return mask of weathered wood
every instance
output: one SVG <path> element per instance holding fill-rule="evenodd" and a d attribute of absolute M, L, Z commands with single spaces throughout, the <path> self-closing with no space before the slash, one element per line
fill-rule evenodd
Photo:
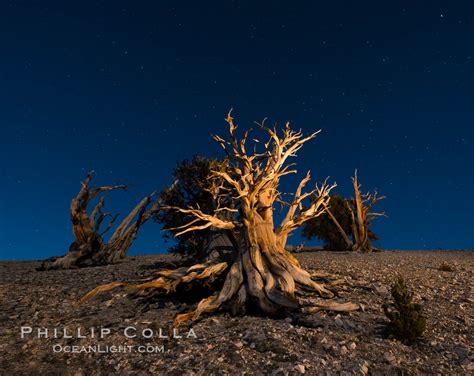
<path fill-rule="evenodd" d="M 351 203 L 346 202 L 351 214 L 352 226 L 351 224 L 353 239 L 352 250 L 358 252 L 371 252 L 375 250 L 372 245 L 369 236 L 369 226 L 372 219 L 379 216 L 385 216 L 385 213 L 371 212 L 370 210 L 375 203 L 385 198 L 385 196 L 378 196 L 377 192 L 372 193 L 368 192 L 364 194 L 360 193 L 361 184 L 358 183 L 357 170 L 355 170 L 354 176 L 352 179 L 355 197 Z"/>
<path fill-rule="evenodd" d="M 159 202 L 155 201 L 150 207 L 154 193 L 142 199 L 116 229 L 107 243 L 102 236 L 111 229 L 118 216 L 113 216 L 109 213 L 103 213 L 102 209 L 105 205 L 105 199 L 103 195 L 89 216 L 87 209 L 91 201 L 100 194 L 114 190 L 126 190 L 126 185 L 106 186 L 95 188 L 88 186 L 94 175 L 92 171 L 81 184 L 81 188 L 77 196 L 71 201 L 70 214 L 75 241 L 71 245 L 67 254 L 63 257 L 58 258 L 52 262 L 45 262 L 43 266 L 47 269 L 65 269 L 88 266 L 103 265 L 118 261 L 124 257 L 135 238 L 139 229 L 159 207 Z M 106 217 L 110 217 L 110 221 L 104 230 L 100 232 L 100 227 Z"/>
<path fill-rule="evenodd" d="M 215 179 L 214 198 L 225 196 L 233 205 L 221 208 L 219 199 L 213 213 L 203 213 L 199 207 L 166 207 L 165 210 L 176 210 L 195 218 L 179 229 L 178 236 L 187 232 L 209 228 L 214 229 L 216 236 L 210 239 L 209 248 L 210 253 L 222 246 L 228 255 L 224 262 L 221 254 L 210 258 L 203 264 L 199 264 L 200 272 L 193 268 L 183 268 L 159 273 L 145 283 L 132 286 L 137 289 L 151 291 L 157 290 L 174 291 L 178 285 L 194 281 L 212 279 L 227 273 L 220 289 L 201 301 L 194 310 L 176 317 L 175 325 L 199 318 L 202 314 L 222 308 L 228 308 L 233 312 L 245 312 L 250 306 L 270 315 L 274 315 L 307 306 L 299 299 L 311 293 L 329 299 L 335 295 L 326 286 L 311 279 L 311 275 L 300 267 L 298 260 L 285 249 L 288 236 L 306 221 L 325 212 L 329 199 L 329 193 L 335 184 L 329 186 L 326 182 L 307 193 L 302 192 L 310 177 L 309 172 L 298 186 L 291 202 L 284 203 L 278 190 L 281 177 L 297 172 L 287 162 L 289 157 L 294 157 L 303 144 L 316 136 L 318 131 L 304 138 L 302 131 L 293 131 L 287 123 L 281 134 L 274 128 L 269 128 L 259 123 L 260 128 L 269 135 L 269 140 L 263 144 L 263 151 L 257 153 L 257 147 L 253 146 L 254 153 L 248 154 L 246 150 L 247 131 L 240 140 L 236 135 L 236 127 L 229 111 L 226 121 L 229 127 L 229 139 L 225 140 L 217 135 L 213 137 L 225 151 L 230 162 L 230 168 L 226 171 L 213 171 L 209 179 Z M 273 217 L 273 208 L 276 201 L 289 207 L 286 216 L 276 228 Z M 358 307 L 353 304 L 328 303 L 324 305 L 318 301 L 316 305 L 317 309 L 351 310 Z M 89 299 L 97 293 L 103 291 L 104 287 L 99 287 L 83 299 Z M 303 207 L 303 200 L 316 196 L 307 207 Z M 112 283 L 111 288 L 123 286 Z"/>

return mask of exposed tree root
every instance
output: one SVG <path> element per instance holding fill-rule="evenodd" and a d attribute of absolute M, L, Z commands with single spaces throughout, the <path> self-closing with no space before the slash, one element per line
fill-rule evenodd
<path fill-rule="evenodd" d="M 245 253 L 236 259 L 228 271 L 221 289 L 198 303 L 195 309 L 189 312 L 177 315 L 174 321 L 175 327 L 186 321 L 194 321 L 200 318 L 203 314 L 213 312 L 225 307 L 234 312 L 246 312 L 249 305 L 256 306 L 263 312 L 272 316 L 283 311 L 301 310 L 302 312 L 311 313 L 321 310 L 328 310 L 342 312 L 357 310 L 359 306 L 353 303 L 341 303 L 331 300 L 310 298 L 306 296 L 317 294 L 324 297 L 333 297 L 334 295 L 325 285 L 313 281 L 310 274 L 296 265 L 298 261 L 292 257 L 284 258 L 288 253 L 284 253 L 271 262 L 257 250 Z M 86 294 L 78 303 L 81 304 L 99 294 L 121 287 L 129 291 L 142 291 L 150 293 L 161 291 L 168 293 L 175 292 L 179 285 L 184 285 L 199 281 L 209 284 L 221 275 L 228 269 L 228 262 L 209 263 L 209 262 L 186 267 L 158 271 L 141 283 L 136 284 L 116 282 L 100 286 Z"/>
<path fill-rule="evenodd" d="M 91 299 L 97 295 L 114 289 L 120 287 L 125 287 L 128 291 L 145 290 L 157 290 L 161 289 L 166 291 L 168 293 L 175 291 L 178 285 L 191 282 L 195 280 L 202 280 L 206 279 L 210 282 L 223 272 L 227 267 L 227 262 L 220 262 L 222 263 L 208 264 L 199 264 L 188 267 L 181 267 L 173 270 L 167 269 L 156 272 L 154 277 L 148 278 L 144 283 L 134 284 L 123 282 L 114 282 L 99 286 L 84 295 L 78 302 L 79 305 Z"/>

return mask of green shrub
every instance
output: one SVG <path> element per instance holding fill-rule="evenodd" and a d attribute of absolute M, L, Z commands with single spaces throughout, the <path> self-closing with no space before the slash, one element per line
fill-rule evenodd
<path fill-rule="evenodd" d="M 392 286 L 391 293 L 393 300 L 393 304 L 384 304 L 383 307 L 385 314 L 389 320 L 387 327 L 389 333 L 400 339 L 409 343 L 413 343 L 422 335 L 426 328 L 426 320 L 422 312 L 422 307 L 418 304 L 412 303 L 414 293 L 410 291 L 403 278 L 399 277 L 395 284 Z"/>
<path fill-rule="evenodd" d="M 438 270 L 441 271 L 453 272 L 454 270 L 454 268 L 450 266 L 450 265 L 445 262 L 444 262 L 439 266 Z"/>

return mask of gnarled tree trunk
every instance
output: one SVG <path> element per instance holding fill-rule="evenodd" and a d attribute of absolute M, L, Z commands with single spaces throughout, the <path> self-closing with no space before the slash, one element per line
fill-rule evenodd
<path fill-rule="evenodd" d="M 86 301 L 98 293 L 122 286 L 127 286 L 150 293 L 158 290 L 173 291 L 180 285 L 203 280 L 209 282 L 225 276 L 221 289 L 199 302 L 193 311 L 178 315 L 175 320 L 175 326 L 187 320 L 196 320 L 201 314 L 223 308 L 242 313 L 249 308 L 257 308 L 266 314 L 273 315 L 290 310 L 305 309 L 312 311 L 323 309 L 346 311 L 357 309 L 358 305 L 311 298 L 312 294 L 324 298 L 330 298 L 335 295 L 326 285 L 316 282 L 312 277 L 285 248 L 288 236 L 306 221 L 323 213 L 329 199 L 329 192 L 335 186 L 322 185 L 307 193 L 301 192 L 310 179 L 309 172 L 300 183 L 291 202 L 285 202 L 281 199 L 282 193 L 278 191 L 280 177 L 297 172 L 287 162 L 287 158 L 294 157 L 305 142 L 315 137 L 318 132 L 304 138 L 301 132 L 292 131 L 288 123 L 280 136 L 275 129 L 260 126 L 269 136 L 269 140 L 263 146 L 263 150 L 259 152 L 256 144 L 251 155 L 246 152 L 247 131 L 239 141 L 235 135 L 236 127 L 230 114 L 226 119 L 229 126 L 230 137 L 227 141 L 217 136 L 213 136 L 226 152 L 231 164 L 231 171 L 214 171 L 211 177 L 216 181 L 216 197 L 225 196 L 235 204 L 224 208 L 218 205 L 213 213 L 204 213 L 198 208 L 167 207 L 166 210 L 177 210 L 195 218 L 191 222 L 179 228 L 178 236 L 187 232 L 209 228 L 218 229 L 222 232 L 215 244 L 221 242 L 227 250 L 227 257 L 208 258 L 204 263 L 172 270 L 160 270 L 143 283 L 132 285 L 118 282 L 98 287 L 83 297 L 82 301 Z M 273 220 L 273 207 L 276 201 L 288 206 L 287 214 L 277 228 Z M 308 208 L 303 208 L 302 201 L 316 194 L 318 198 L 312 202 Z"/>
<path fill-rule="evenodd" d="M 108 191 L 120 189 L 125 190 L 125 185 L 108 186 L 93 188 L 88 186 L 93 177 L 92 172 L 87 175 L 77 196 L 71 201 L 70 210 L 71 221 L 75 240 L 70 246 L 68 253 L 52 262 L 46 262 L 43 266 L 47 269 L 66 269 L 79 267 L 110 264 L 124 258 L 129 248 L 134 240 L 141 225 L 148 220 L 154 211 L 158 210 L 158 201 L 148 208 L 154 194 L 144 197 L 115 230 L 108 242 L 104 242 L 103 235 L 112 228 L 118 216 L 102 212 L 105 202 L 103 195 L 90 214 L 86 211 L 89 203 L 100 194 Z M 100 230 L 101 225 L 106 217 L 110 218 L 109 222 L 104 230 Z"/>
<path fill-rule="evenodd" d="M 351 213 L 352 225 L 351 224 L 353 240 L 352 250 L 358 252 L 372 252 L 374 249 L 370 240 L 370 235 L 369 226 L 372 219 L 379 216 L 385 216 L 385 213 L 369 212 L 375 203 L 385 198 L 385 196 L 378 196 L 377 192 L 372 193 L 368 192 L 365 194 L 361 194 L 360 191 L 361 186 L 358 181 L 357 174 L 357 170 L 355 170 L 354 176 L 352 179 L 355 196 L 351 202 L 346 202 Z"/>

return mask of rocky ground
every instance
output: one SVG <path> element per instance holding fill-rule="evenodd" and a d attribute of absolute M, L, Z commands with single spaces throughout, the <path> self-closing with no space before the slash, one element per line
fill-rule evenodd
<path fill-rule="evenodd" d="M 97 285 L 113 281 L 135 281 L 176 259 L 168 255 L 131 257 L 119 264 L 109 266 L 66 271 L 35 271 L 41 262 L 29 261 L 0 262 L 0 375 L 90 375 L 127 374 L 140 375 L 149 373 L 175 375 L 247 374 L 251 375 L 382 374 L 474 374 L 473 338 L 474 330 L 474 252 L 385 252 L 373 254 L 357 254 L 318 252 L 296 254 L 308 270 L 322 270 L 345 277 L 352 287 L 339 288 L 341 298 L 359 303 L 363 309 L 353 313 L 340 315 L 320 313 L 277 320 L 254 316 L 232 317 L 226 314 L 216 314 L 179 330 L 176 334 L 184 338 L 158 338 L 162 328 L 162 336 L 170 334 L 170 325 L 176 312 L 187 308 L 187 304 L 176 300 L 159 299 L 146 308 L 141 299 L 130 299 L 121 291 L 103 294 L 82 306 L 76 306 L 77 299 Z M 426 334 L 418 344 L 409 346 L 383 334 L 384 318 L 381 305 L 390 299 L 390 286 L 398 274 L 402 274 L 416 292 L 416 300 L 423 304 L 428 323 Z M 38 338 L 38 330 L 48 329 L 48 338 Z M 32 333 L 21 336 L 21 326 L 32 328 Z M 442 262 L 452 267 L 453 271 L 439 271 Z M 123 346 L 122 351 L 113 352 L 111 345 Z M 111 331 L 100 338 L 100 328 Z M 127 339 L 124 330 L 137 337 Z M 65 327 L 67 335 L 73 338 L 63 338 Z M 59 338 L 54 338 L 55 327 Z M 93 328 L 96 332 L 93 339 L 91 334 Z"/>

